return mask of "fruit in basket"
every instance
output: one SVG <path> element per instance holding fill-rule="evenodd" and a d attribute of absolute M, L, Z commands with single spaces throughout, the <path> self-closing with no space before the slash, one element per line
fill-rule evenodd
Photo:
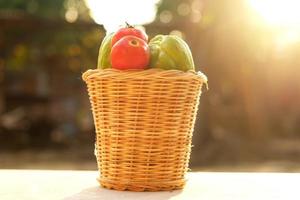
<path fill-rule="evenodd" d="M 191 51 L 189 47 L 185 41 L 179 37 L 174 35 L 158 35 L 150 40 L 149 44 L 151 55 L 150 68 L 159 68 L 163 69 L 168 70 L 174 69 L 183 71 L 194 70 L 194 62 L 192 56 Z"/>
<path fill-rule="evenodd" d="M 135 36 L 132 36 L 128 35 L 130 36 L 125 36 L 115 43 L 112 48 L 110 56 L 111 62 L 113 68 L 122 70 L 133 69 L 146 69 L 149 63 L 150 59 L 150 52 L 148 44 L 143 40 Z"/>
<path fill-rule="evenodd" d="M 114 35 L 114 33 L 109 33 L 111 34 L 106 35 L 102 42 L 99 50 L 98 61 L 97 68 L 100 69 L 111 68 L 111 63 L 110 56 L 112 44 L 112 38 Z"/>
<path fill-rule="evenodd" d="M 138 37 L 146 42 L 148 42 L 148 38 L 147 34 L 143 31 L 139 29 L 137 29 L 130 25 L 126 23 L 127 25 L 126 27 L 122 28 L 119 29 L 114 35 L 112 39 L 112 46 L 122 38 L 129 35 Z"/>

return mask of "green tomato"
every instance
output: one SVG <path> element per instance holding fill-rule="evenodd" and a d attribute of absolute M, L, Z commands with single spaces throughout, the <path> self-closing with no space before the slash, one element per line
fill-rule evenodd
<path fill-rule="evenodd" d="M 174 69 L 183 71 L 194 70 L 194 63 L 190 49 L 186 42 L 177 36 L 171 35 L 158 35 L 150 40 L 149 44 L 151 55 L 150 67 L 155 68 L 159 68 L 167 70 Z"/>
<path fill-rule="evenodd" d="M 97 68 L 100 69 L 112 68 L 110 67 L 112 66 L 111 63 L 110 57 L 112 42 L 112 38 L 114 34 L 115 33 L 109 33 L 111 34 L 107 34 L 104 38 L 99 49 L 98 60 Z"/>

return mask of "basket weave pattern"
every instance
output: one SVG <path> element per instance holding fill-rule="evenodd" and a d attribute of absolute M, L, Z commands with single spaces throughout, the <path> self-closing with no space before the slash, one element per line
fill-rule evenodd
<path fill-rule="evenodd" d="M 181 189 L 185 183 L 184 175 L 187 171 L 190 154 L 192 133 L 201 91 L 202 84 L 206 82 L 206 77 L 202 74 L 198 74 L 190 72 L 185 73 L 175 70 L 166 71 L 154 69 L 139 71 L 121 71 L 110 69 L 104 70 L 89 70 L 83 74 L 83 78 L 87 85 L 95 123 L 96 133 L 95 153 L 100 174 L 99 181 L 103 187 L 119 190 L 146 191 L 155 191 Z"/>

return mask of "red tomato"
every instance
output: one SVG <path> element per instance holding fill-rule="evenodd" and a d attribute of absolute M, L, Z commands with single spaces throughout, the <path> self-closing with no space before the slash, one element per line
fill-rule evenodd
<path fill-rule="evenodd" d="M 112 67 L 116 69 L 124 70 L 129 69 L 144 69 L 148 66 L 150 58 L 150 51 L 148 46 L 146 42 L 143 40 L 137 37 L 133 36 L 126 36 L 121 39 L 112 47 L 111 54 L 111 59 Z"/>
<path fill-rule="evenodd" d="M 148 41 L 148 37 L 146 33 L 144 31 L 137 29 L 136 29 L 133 27 L 128 25 L 128 27 L 119 29 L 114 35 L 112 39 L 112 46 L 118 41 L 125 36 L 126 36 L 130 35 L 135 36 L 145 41 L 146 42 Z"/>

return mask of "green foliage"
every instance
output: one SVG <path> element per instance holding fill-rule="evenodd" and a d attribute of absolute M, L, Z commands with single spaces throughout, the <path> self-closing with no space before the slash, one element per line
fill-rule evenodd
<path fill-rule="evenodd" d="M 184 2 L 189 2 L 186 0 L 162 0 L 160 4 L 159 5 L 157 14 L 159 14 L 164 10 L 168 10 L 174 13 L 176 13 L 178 4 Z"/>
<path fill-rule="evenodd" d="M 88 24 L 83 24 L 84 29 L 79 25 L 65 25 L 65 12 L 69 9 L 75 9 L 78 13 L 78 17 L 80 21 L 88 21 L 90 20 L 84 0 L 2 0 L 0 3 L 0 9 L 6 13 L 20 13 L 22 14 L 18 21 L 21 20 L 21 26 L 15 25 L 13 19 L 8 18 L 6 19 L 11 26 L 5 26 L 1 31 L 0 40 L 5 41 L 2 44 L 5 51 L 3 55 L 8 70 L 25 70 L 29 68 L 48 66 L 62 66 L 70 68 L 73 71 L 80 71 L 84 67 L 94 68 L 97 57 L 97 50 L 100 40 L 104 33 Z M 43 22 L 42 27 L 31 15 Z"/>
<path fill-rule="evenodd" d="M 17 10 L 32 14 L 43 17 L 56 17 L 61 16 L 61 14 L 64 10 L 63 6 L 64 2 L 63 0 L 27 0 L 29 1 L 21 0 L 4 0 L 0 1 L 0 7 L 1 9 L 10 10 Z"/>
<path fill-rule="evenodd" d="M 78 72 L 83 71 L 87 68 L 95 68 L 97 57 L 97 50 L 102 37 L 104 36 L 104 31 L 100 29 L 100 31 L 95 25 L 95 28 L 81 29 L 74 25 L 67 28 L 61 27 L 51 30 L 49 28 L 46 30 L 38 29 L 33 30 L 22 27 L 16 27 L 4 30 L 2 30 L 5 51 L 2 58 L 6 61 L 7 70 L 11 70 L 18 71 L 27 70 L 30 68 L 35 68 L 37 69 L 41 67 L 58 68 L 70 69 L 71 71 Z M 45 21 L 45 23 L 51 23 L 51 21 Z"/>
<path fill-rule="evenodd" d="M 39 17 L 48 18 L 59 18 L 64 19 L 65 15 L 65 12 L 70 8 L 76 9 L 78 13 L 78 18 L 80 19 L 87 20 L 91 20 L 89 16 L 88 10 L 85 4 L 84 0 L 1 0 L 0 3 L 0 10 L 16 11 L 20 11 L 26 13 Z"/>

